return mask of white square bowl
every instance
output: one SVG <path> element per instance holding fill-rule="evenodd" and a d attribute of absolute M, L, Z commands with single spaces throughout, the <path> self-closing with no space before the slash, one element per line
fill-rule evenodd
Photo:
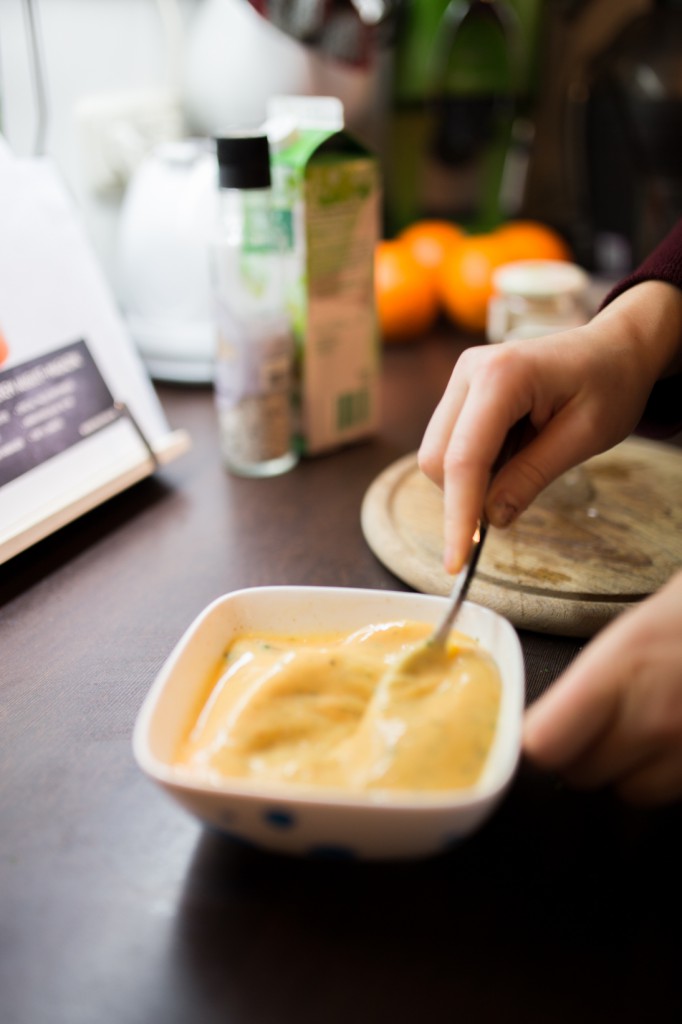
<path fill-rule="evenodd" d="M 519 759 L 524 698 L 524 664 L 519 639 L 510 622 L 491 610 L 466 601 L 456 628 L 476 639 L 494 658 L 502 679 L 501 705 L 493 743 L 479 781 L 470 789 L 440 793 L 343 794 L 228 778 L 218 784 L 190 780 L 172 761 L 201 693 L 230 642 L 244 631 L 287 633 L 353 631 L 371 623 L 406 620 L 436 623 L 443 617 L 449 599 L 415 593 L 343 588 L 288 587 L 281 586 L 240 590 L 216 599 L 201 613 L 179 641 L 152 686 L 139 713 L 134 730 L 133 749 L 136 760 L 145 773 L 202 822 L 242 841 L 284 853 L 364 859 L 414 858 L 439 853 L 474 830 L 491 813 L 511 781 Z"/>

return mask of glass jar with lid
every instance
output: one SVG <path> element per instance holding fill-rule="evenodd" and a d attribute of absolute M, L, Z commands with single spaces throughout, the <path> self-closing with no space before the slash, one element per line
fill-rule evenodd
<path fill-rule="evenodd" d="M 523 260 L 502 265 L 493 274 L 493 294 L 489 302 L 487 317 L 487 337 L 489 342 L 501 342 L 512 338 L 535 337 L 558 332 L 584 324 L 589 318 L 587 295 L 590 278 L 581 267 L 570 262 L 550 260 Z"/>

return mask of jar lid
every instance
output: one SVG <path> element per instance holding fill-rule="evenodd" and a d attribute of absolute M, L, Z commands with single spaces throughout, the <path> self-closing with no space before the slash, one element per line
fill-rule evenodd
<path fill-rule="evenodd" d="M 215 137 L 216 151 L 219 169 L 219 183 L 222 188 L 238 188 L 247 189 L 268 188 L 271 184 L 268 136 L 262 130 L 250 131 L 237 130 L 226 132 Z"/>
<path fill-rule="evenodd" d="M 586 272 L 576 264 L 565 261 L 551 260 L 521 260 L 505 264 L 494 271 L 492 280 L 494 289 L 498 294 L 519 296 L 527 298 L 542 298 L 546 299 L 583 292 L 588 288 L 589 278 Z"/>

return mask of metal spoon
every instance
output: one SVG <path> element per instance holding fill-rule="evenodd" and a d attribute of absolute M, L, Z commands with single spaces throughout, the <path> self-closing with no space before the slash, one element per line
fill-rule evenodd
<path fill-rule="evenodd" d="M 487 533 L 488 524 L 483 514 L 473 537 L 469 556 L 465 565 L 455 578 L 450 597 L 450 606 L 444 618 L 427 642 L 431 646 L 443 647 L 466 597 L 476 569 Z M 529 423 L 528 417 L 524 416 L 510 429 L 491 469 L 490 479 L 492 480 L 499 471 L 513 456 L 519 449 Z"/>
<path fill-rule="evenodd" d="M 474 534 L 468 560 L 455 578 L 451 592 L 449 605 L 445 615 L 434 631 L 424 642 L 417 645 L 393 666 L 389 669 L 384 678 L 387 684 L 399 678 L 413 675 L 421 669 L 433 668 L 435 662 L 444 658 L 446 651 L 447 641 L 472 582 L 487 533 L 488 525 L 483 514 Z M 523 417 L 509 431 L 491 470 L 491 479 L 511 458 L 519 448 L 528 426 L 528 417 Z"/>
<path fill-rule="evenodd" d="M 447 656 L 447 641 L 467 594 L 476 569 L 487 530 L 487 525 L 481 520 L 474 535 L 468 560 L 456 577 L 450 596 L 450 600 L 445 616 L 426 640 L 416 645 L 402 658 L 389 668 L 382 681 L 384 687 L 396 687 L 398 680 L 406 683 L 416 675 L 434 668 L 441 661 L 444 667 Z"/>
<path fill-rule="evenodd" d="M 465 600 L 476 569 L 487 532 L 487 525 L 484 521 L 480 521 L 474 535 L 468 559 L 461 571 L 457 575 L 450 596 L 450 605 L 445 616 L 428 641 L 430 646 L 444 647 L 450 632 Z"/>

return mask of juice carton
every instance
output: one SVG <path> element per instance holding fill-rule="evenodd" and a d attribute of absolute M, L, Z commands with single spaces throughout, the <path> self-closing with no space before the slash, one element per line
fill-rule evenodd
<path fill-rule="evenodd" d="M 379 417 L 379 344 L 374 297 L 374 249 L 379 235 L 381 208 L 379 161 L 343 130 L 343 107 L 338 99 L 326 97 L 274 97 L 268 105 L 268 131 L 271 147 L 273 191 L 286 246 L 287 298 L 296 340 L 296 396 L 300 448 L 303 454 L 317 454 L 369 436 L 377 429 Z"/>

